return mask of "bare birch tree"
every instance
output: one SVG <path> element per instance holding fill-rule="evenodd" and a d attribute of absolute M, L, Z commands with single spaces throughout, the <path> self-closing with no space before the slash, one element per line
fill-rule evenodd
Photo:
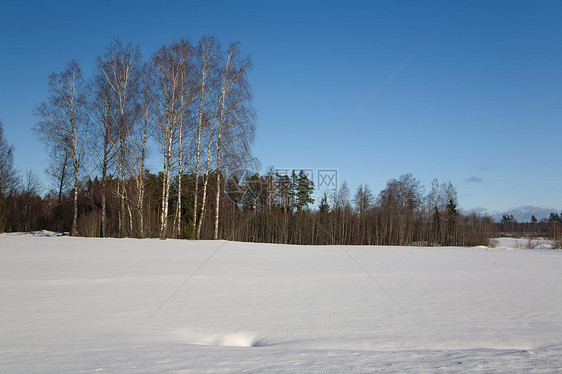
<path fill-rule="evenodd" d="M 197 74 L 199 102 L 197 127 L 195 138 L 195 177 L 193 209 L 192 228 L 192 232 L 195 233 L 197 229 L 198 216 L 199 180 L 199 176 L 202 157 L 201 153 L 202 137 L 205 125 L 209 123 L 208 119 L 210 111 L 214 108 L 213 101 L 213 73 L 216 68 L 220 54 L 218 43 L 213 37 L 205 36 L 200 41 L 196 49 L 195 58 L 197 68 Z"/>
<path fill-rule="evenodd" d="M 182 185 L 184 173 L 186 156 L 185 151 L 186 146 L 189 142 L 189 138 L 188 133 L 189 129 L 188 125 L 190 116 L 189 108 L 196 97 L 197 85 L 194 75 L 194 65 L 193 60 L 195 51 L 191 48 L 187 49 L 185 51 L 186 56 L 181 65 L 179 73 L 180 73 L 180 91 L 179 108 L 177 116 L 178 127 L 177 158 L 178 167 L 177 182 L 177 200 L 175 216 L 175 222 L 174 229 L 176 238 L 181 238 L 182 228 L 182 197 L 183 187 Z"/>
<path fill-rule="evenodd" d="M 5 198 L 9 195 L 11 195 L 18 185 L 18 181 L 17 172 L 14 166 L 13 157 L 13 150 L 12 146 L 8 144 L 4 137 L 3 130 L 3 125 L 0 120 L 0 233 L 5 232 L 7 214 L 6 210 Z"/>
<path fill-rule="evenodd" d="M 214 238 L 218 240 L 220 208 L 221 184 L 221 176 L 225 167 L 239 165 L 250 160 L 250 147 L 254 140 L 255 134 L 255 111 L 251 105 L 252 93 L 246 76 L 251 67 L 251 59 L 240 57 L 239 43 L 232 43 L 229 47 L 220 78 L 220 86 L 218 124 L 216 139 L 216 192 L 215 211 Z"/>
<path fill-rule="evenodd" d="M 7 194 L 17 186 L 17 173 L 13 163 L 13 147 L 8 144 L 4 138 L 2 121 L 0 121 L 0 199 L 7 195 Z"/>
<path fill-rule="evenodd" d="M 76 61 L 71 61 L 61 73 L 52 73 L 49 77 L 49 93 L 47 102 L 42 103 L 35 109 L 35 114 L 39 121 L 34 129 L 46 146 L 66 149 L 70 154 L 72 167 L 74 174 L 74 203 L 71 235 L 77 234 L 78 195 L 79 179 L 81 169 L 84 163 L 87 137 L 90 123 L 88 115 L 85 85 L 81 70 Z"/>
<path fill-rule="evenodd" d="M 168 227 L 167 223 L 168 217 L 171 177 L 171 173 L 174 166 L 175 144 L 178 135 L 180 122 L 184 117 L 183 107 L 181 102 L 182 92 L 182 81 L 185 77 L 184 69 L 192 53 L 192 47 L 185 39 L 162 47 L 152 58 L 154 69 L 155 84 L 157 88 L 155 104 L 156 126 L 156 139 L 161 146 L 163 157 L 163 173 L 162 204 L 160 222 L 160 239 L 166 239 Z"/>
<path fill-rule="evenodd" d="M 133 225 L 127 193 L 127 175 L 130 147 L 128 143 L 131 131 L 139 116 L 139 109 L 137 93 L 140 75 L 141 57 L 139 48 L 131 45 L 123 46 L 119 40 L 115 40 L 107 48 L 103 60 L 99 58 L 99 66 L 112 91 L 114 100 L 113 121 L 116 128 L 116 146 L 118 171 L 120 179 L 118 195 L 120 200 L 119 233 L 120 237 L 127 236 L 126 232 L 132 235 Z M 125 225 L 127 220 L 128 229 Z"/>
<path fill-rule="evenodd" d="M 97 126 L 94 131 L 95 137 L 95 153 L 99 155 L 98 165 L 101 170 L 101 215 L 100 234 L 102 238 L 108 236 L 107 227 L 107 208 L 108 186 L 108 180 L 111 175 L 115 159 L 115 153 L 114 144 L 117 142 L 116 137 L 116 131 L 117 127 L 114 122 L 117 115 L 115 112 L 115 92 L 107 78 L 105 71 L 111 71 L 110 62 L 98 58 L 98 70 L 92 81 L 93 97 L 93 118 Z"/>
<path fill-rule="evenodd" d="M 73 186 L 70 163 L 70 152 L 65 148 L 60 147 L 58 148 L 50 148 L 49 167 L 45 169 L 45 173 L 52 179 L 55 188 L 57 199 L 57 203 L 53 208 L 53 212 L 55 215 L 56 223 L 55 230 L 59 231 L 63 230 L 60 224 L 62 212 L 62 202 L 63 194 L 67 188 Z"/>
<path fill-rule="evenodd" d="M 197 227 L 197 231 L 196 238 L 200 240 L 202 226 L 205 216 L 206 211 L 207 193 L 208 183 L 212 173 L 211 168 L 211 163 L 214 156 L 213 151 L 214 145 L 216 141 L 215 136 L 216 128 L 216 124 L 215 117 L 216 119 L 217 110 L 215 110 L 211 117 L 205 121 L 207 125 L 203 126 L 207 129 L 207 142 L 205 160 L 205 171 L 203 175 L 203 190 L 201 202 L 201 212 L 199 216 Z"/>
<path fill-rule="evenodd" d="M 134 131 L 132 145 L 134 149 L 131 153 L 131 161 L 133 166 L 134 176 L 137 192 L 136 206 L 138 215 L 138 234 L 140 238 L 145 238 L 144 223 L 144 207 L 145 185 L 145 167 L 148 150 L 148 142 L 153 133 L 153 129 L 155 90 L 153 85 L 154 79 L 151 64 L 144 64 L 141 74 L 140 83 L 140 108 L 142 115 L 141 121 L 138 121 Z"/>

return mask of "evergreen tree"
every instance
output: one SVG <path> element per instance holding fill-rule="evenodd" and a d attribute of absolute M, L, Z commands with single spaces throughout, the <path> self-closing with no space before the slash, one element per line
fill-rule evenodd
<path fill-rule="evenodd" d="M 328 197 L 325 191 L 324 193 L 320 200 L 319 211 L 321 213 L 329 213 L 330 207 L 328 203 Z"/>
<path fill-rule="evenodd" d="M 551 212 L 549 218 L 549 223 L 558 223 L 562 222 L 562 220 L 559 214 L 557 213 Z"/>
<path fill-rule="evenodd" d="M 312 198 L 312 194 L 314 190 L 314 183 L 308 179 L 304 170 L 301 170 L 296 179 L 295 191 L 296 199 L 296 206 L 298 211 L 302 210 L 303 207 L 306 206 L 308 212 L 308 205 L 314 203 L 314 199 Z M 293 177 L 295 174 L 293 171 Z"/>
<path fill-rule="evenodd" d="M 457 206 L 457 204 L 454 199 L 449 199 L 446 209 L 449 216 L 453 217 L 458 215 Z"/>
<path fill-rule="evenodd" d="M 292 212 L 293 208 L 294 193 L 293 184 L 291 178 L 287 175 L 282 175 L 276 174 L 276 180 L 277 198 L 278 204 L 285 212 L 290 211 Z"/>

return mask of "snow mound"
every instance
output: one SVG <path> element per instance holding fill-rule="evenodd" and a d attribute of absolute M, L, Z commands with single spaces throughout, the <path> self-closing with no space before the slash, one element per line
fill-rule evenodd
<path fill-rule="evenodd" d="M 258 347 L 266 345 L 263 339 L 258 339 L 257 334 L 242 332 L 222 334 L 217 333 L 209 334 L 197 334 L 195 335 L 187 331 L 183 331 L 179 334 L 181 340 L 189 344 L 197 345 L 231 347 Z"/>
<path fill-rule="evenodd" d="M 1 234 L 4 235 L 10 236 L 31 237 L 55 237 L 63 235 L 61 233 L 47 230 L 42 230 L 40 231 L 16 232 Z"/>
<path fill-rule="evenodd" d="M 241 347 L 252 347 L 257 346 L 258 341 L 255 335 L 243 333 L 239 333 L 237 334 L 227 335 L 221 338 L 217 341 L 216 345 L 224 346 Z"/>
<path fill-rule="evenodd" d="M 203 338 L 200 342 L 194 344 L 203 345 L 221 346 L 230 347 L 255 347 L 262 346 L 261 341 L 257 339 L 256 335 L 252 334 L 244 333 L 236 333 L 228 335 L 220 336 L 210 336 Z"/>

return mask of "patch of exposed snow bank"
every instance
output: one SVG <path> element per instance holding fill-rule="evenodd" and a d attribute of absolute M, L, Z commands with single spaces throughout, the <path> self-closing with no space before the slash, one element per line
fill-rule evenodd
<path fill-rule="evenodd" d="M 490 239 L 490 247 L 497 249 L 513 250 L 518 249 L 552 249 L 556 247 L 552 241 L 547 239 L 541 238 L 520 238 L 502 237 L 500 238 L 496 238 Z"/>
<path fill-rule="evenodd" d="M 531 247 L 531 249 L 556 249 L 556 247 L 555 246 L 550 244 L 543 243 L 541 244 L 537 244 Z"/>
<path fill-rule="evenodd" d="M 40 231 L 16 232 L 6 233 L 0 234 L 2 235 L 11 236 L 32 237 L 55 237 L 63 235 L 59 232 L 57 232 L 46 230 L 42 230 Z"/>

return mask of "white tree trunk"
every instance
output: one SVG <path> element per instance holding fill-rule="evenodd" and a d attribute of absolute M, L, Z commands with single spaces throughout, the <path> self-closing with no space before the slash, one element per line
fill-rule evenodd
<path fill-rule="evenodd" d="M 170 138 L 166 139 L 167 143 L 165 154 L 164 177 L 162 195 L 161 227 L 160 234 L 160 239 L 165 240 L 167 236 L 167 229 L 168 203 L 170 186 L 171 158 L 172 144 L 171 133 L 169 137 Z"/>
<path fill-rule="evenodd" d="M 74 208 L 73 215 L 72 228 L 71 235 L 74 235 L 73 236 L 78 234 L 77 229 L 77 223 L 78 201 L 78 193 L 79 175 L 79 171 L 78 167 L 75 167 L 75 172 L 74 193 L 74 202 L 73 200 Z"/>
<path fill-rule="evenodd" d="M 205 67 L 203 67 L 201 88 L 200 97 L 199 119 L 198 124 L 197 131 L 196 154 L 195 180 L 194 191 L 194 200 L 193 217 L 192 230 L 194 235 L 197 225 L 198 198 L 199 166 L 200 168 L 200 151 L 201 137 L 203 121 L 203 100 L 205 88 L 205 78 L 206 76 Z"/>

